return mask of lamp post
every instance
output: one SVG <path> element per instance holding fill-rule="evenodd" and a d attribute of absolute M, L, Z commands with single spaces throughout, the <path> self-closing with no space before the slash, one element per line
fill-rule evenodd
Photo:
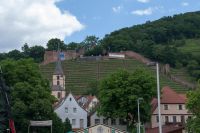
<path fill-rule="evenodd" d="M 159 73 L 159 66 L 158 62 L 151 62 L 146 65 L 151 66 L 155 66 L 156 64 L 156 72 L 157 86 L 157 92 L 158 106 L 158 111 L 159 125 L 159 133 L 162 133 L 162 123 L 161 114 L 160 99 L 160 88 Z"/>
<path fill-rule="evenodd" d="M 140 110 L 139 106 L 140 100 L 143 100 L 143 98 L 139 98 L 137 99 L 138 109 L 138 133 L 142 132 L 140 130 L 140 124 L 141 126 L 140 119 Z"/>

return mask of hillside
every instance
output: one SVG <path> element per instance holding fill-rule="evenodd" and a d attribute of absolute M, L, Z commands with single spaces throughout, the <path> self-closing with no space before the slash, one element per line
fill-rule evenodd
<path fill-rule="evenodd" d="M 138 68 L 144 68 L 150 71 L 156 76 L 156 73 L 154 69 L 150 68 L 143 64 L 133 59 L 129 59 L 121 60 L 117 59 L 113 59 L 111 60 L 91 61 L 73 61 L 71 60 L 67 61 L 63 61 L 62 64 L 63 69 L 66 76 L 66 87 L 69 91 L 70 90 L 75 94 L 83 94 L 87 91 L 89 87 L 87 86 L 92 82 L 97 81 L 105 77 L 119 69 L 123 69 L 124 68 L 130 72 Z M 179 92 L 184 92 L 188 90 L 188 88 L 184 88 L 184 87 L 170 80 L 165 76 L 164 75 L 160 75 L 161 79 L 161 87 L 167 85 Z M 52 63 L 47 65 L 43 65 L 40 67 L 42 72 L 47 78 L 51 81 L 53 70 L 54 72 L 55 63 Z"/>

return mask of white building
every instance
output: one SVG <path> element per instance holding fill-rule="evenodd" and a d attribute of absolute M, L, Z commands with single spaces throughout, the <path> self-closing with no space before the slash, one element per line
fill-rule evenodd
<path fill-rule="evenodd" d="M 72 128 L 73 130 L 82 129 L 87 127 L 87 111 L 85 110 L 81 107 L 79 105 L 72 94 L 70 92 L 66 98 L 65 96 L 65 98 L 61 103 L 56 106 L 54 110 L 56 113 L 62 120 L 64 122 L 67 117 L 69 119 L 72 126 Z"/>

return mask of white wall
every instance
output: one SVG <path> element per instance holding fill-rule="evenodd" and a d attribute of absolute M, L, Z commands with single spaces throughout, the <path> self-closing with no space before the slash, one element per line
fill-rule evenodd
<path fill-rule="evenodd" d="M 86 111 L 80 107 L 76 101 L 75 100 L 72 94 L 70 93 L 66 98 L 61 104 L 59 107 L 54 110 L 56 113 L 62 120 L 64 122 L 67 117 L 70 121 L 72 125 L 72 119 L 75 119 L 76 120 L 76 124 L 71 126 L 73 127 L 71 128 L 80 128 L 80 119 L 83 119 L 84 121 L 84 128 L 88 127 L 87 126 L 87 111 Z M 73 112 L 73 108 L 76 108 L 77 110 L 77 112 L 75 113 Z M 65 112 L 65 108 L 68 108 L 68 112 Z M 71 102 L 70 100 L 71 98 Z"/>

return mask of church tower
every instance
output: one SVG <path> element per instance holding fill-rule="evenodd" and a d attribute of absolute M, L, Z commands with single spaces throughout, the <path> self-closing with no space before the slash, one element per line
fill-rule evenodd
<path fill-rule="evenodd" d="M 57 53 L 58 55 L 58 56 L 55 69 L 52 77 L 52 95 L 53 95 L 59 100 L 65 97 L 66 94 L 65 89 L 65 76 L 63 72 L 62 66 L 61 65 L 60 52 L 59 49 Z"/>

